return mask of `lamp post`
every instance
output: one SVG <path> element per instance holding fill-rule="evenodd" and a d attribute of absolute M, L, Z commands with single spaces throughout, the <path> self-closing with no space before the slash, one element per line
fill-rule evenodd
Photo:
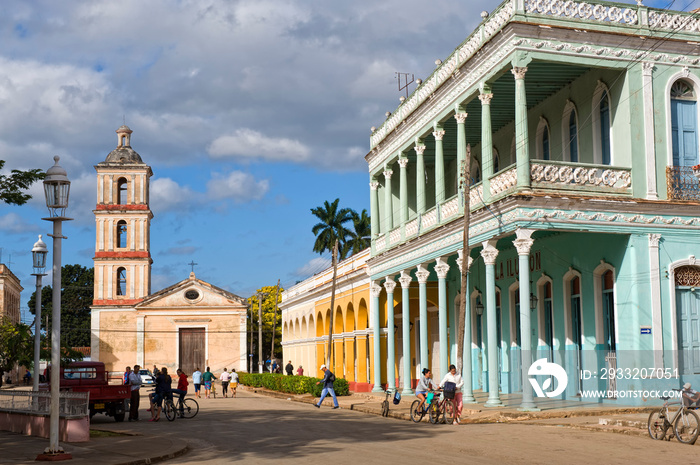
<path fill-rule="evenodd" d="M 52 321 L 51 336 L 51 360 L 50 383 L 51 396 L 50 405 L 50 420 L 49 447 L 36 460 L 61 460 L 72 459 L 71 454 L 66 454 L 59 444 L 59 415 L 60 361 L 61 297 L 61 240 L 65 238 L 62 234 L 62 222 L 73 219 L 65 217 L 65 212 L 68 205 L 70 186 L 66 171 L 58 164 L 60 157 L 54 156 L 55 164 L 47 172 L 43 182 L 46 201 L 50 216 L 44 220 L 53 222 L 53 234 L 50 235 L 53 239 Z"/>
<path fill-rule="evenodd" d="M 34 366 L 33 391 L 38 392 L 40 356 L 40 336 L 41 319 L 42 289 L 42 277 L 45 276 L 46 258 L 48 251 L 46 245 L 42 240 L 42 236 L 38 235 L 39 239 L 33 246 L 32 253 L 34 273 L 31 274 L 36 277 L 35 310 L 35 317 Z"/>

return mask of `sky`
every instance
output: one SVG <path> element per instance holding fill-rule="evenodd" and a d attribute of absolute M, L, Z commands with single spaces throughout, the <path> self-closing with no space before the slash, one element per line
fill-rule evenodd
<path fill-rule="evenodd" d="M 497 0 L 356 0 L 349 2 L 318 0 L 198 0 L 43 1 L 5 0 L 0 18 L 0 160 L 6 160 L 5 169 L 49 169 L 56 154 L 72 182 L 68 215 L 75 220 L 64 224 L 63 263 L 91 267 L 95 248 L 96 177 L 94 168 L 117 144 L 116 129 L 125 123 L 133 130 L 131 146 L 152 169 L 150 207 L 154 214 L 151 231 L 152 293 L 187 278 L 194 260 L 196 277 L 244 297 L 279 280 L 285 289 L 330 265 L 330 254 L 313 254 L 313 208 L 340 197 L 340 207 L 369 211 L 368 168 L 364 158 L 369 150 L 370 127 L 382 125 L 387 111 L 393 112 L 400 103 L 396 71 L 424 79 L 435 69 L 435 59 L 444 59 L 478 26 L 480 11 L 493 11 L 501 2 Z M 32 321 L 26 306 L 35 284 L 31 264 L 31 248 L 41 233 L 52 251 L 42 185 L 32 186 L 33 200 L 21 207 L 0 204 L 0 259 L 21 279 L 23 320 Z M 644 1 L 647 6 L 686 10 L 700 7 L 700 0 Z"/>

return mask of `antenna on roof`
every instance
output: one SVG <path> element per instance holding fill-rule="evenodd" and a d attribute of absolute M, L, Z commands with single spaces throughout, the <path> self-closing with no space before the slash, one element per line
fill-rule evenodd
<path fill-rule="evenodd" d="M 406 93 L 406 97 L 407 99 L 409 94 L 408 91 L 408 86 L 414 82 L 414 73 L 404 73 L 395 72 L 398 82 L 398 90 L 401 91 L 405 89 Z M 411 77 L 409 82 L 409 74 Z M 403 84 L 401 83 L 403 79 Z"/>

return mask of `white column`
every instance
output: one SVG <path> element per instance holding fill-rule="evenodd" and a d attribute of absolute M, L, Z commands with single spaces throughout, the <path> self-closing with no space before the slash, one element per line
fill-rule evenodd
<path fill-rule="evenodd" d="M 104 177 L 100 175 L 97 179 L 98 194 L 97 199 L 97 203 L 100 204 L 104 203 Z"/>
<path fill-rule="evenodd" d="M 438 258 L 435 267 L 435 271 L 438 277 L 438 306 L 439 328 L 440 371 L 438 376 L 444 377 L 448 370 L 448 345 L 447 322 L 447 291 L 446 278 L 450 267 L 444 258 Z"/>
<path fill-rule="evenodd" d="M 129 277 L 128 275 L 127 279 L 129 282 L 129 296 L 132 300 L 133 299 L 135 298 L 136 286 L 135 280 L 136 276 L 136 266 L 132 264 L 129 268 Z"/>
<path fill-rule="evenodd" d="M 104 251 L 104 246 L 105 226 L 105 221 L 102 217 L 99 221 L 99 249 L 100 251 Z"/>
<path fill-rule="evenodd" d="M 135 186 L 135 181 L 136 177 L 135 175 L 131 175 L 130 179 L 131 189 L 131 204 L 137 204 L 135 194 L 136 193 Z M 128 204 L 128 199 L 127 202 Z"/>
<path fill-rule="evenodd" d="M 136 228 L 136 220 L 131 218 L 130 223 L 129 229 L 130 241 L 130 247 L 132 251 L 134 251 L 136 246 L 135 244 Z"/>
<path fill-rule="evenodd" d="M 644 113 L 644 127 L 646 168 L 647 188 L 647 199 L 658 200 L 656 177 L 655 135 L 654 124 L 654 111 L 653 94 L 652 73 L 654 68 L 654 64 L 649 62 L 642 62 L 642 93 Z"/>
<path fill-rule="evenodd" d="M 113 287 L 113 267 L 111 266 L 106 266 L 105 268 L 107 284 L 107 296 L 110 300 L 114 298 Z"/>
<path fill-rule="evenodd" d="M 497 320 L 495 286 L 495 264 L 497 256 L 499 252 L 496 246 L 496 240 L 482 242 L 483 247 L 481 254 L 485 262 L 486 280 L 486 303 L 485 310 L 487 319 L 488 371 L 488 386 L 489 396 L 485 406 L 490 407 L 497 407 L 503 405 L 500 399 L 499 390 L 499 373 L 500 367 L 498 363 L 498 356 L 499 346 L 497 332 Z"/>
<path fill-rule="evenodd" d="M 419 283 L 419 311 L 420 333 L 419 337 L 420 343 L 420 359 L 421 369 L 428 368 L 430 364 L 429 362 L 428 339 L 428 326 L 427 303 L 427 281 L 429 276 L 429 272 L 423 263 L 417 266 L 416 276 Z"/>
<path fill-rule="evenodd" d="M 658 369 L 663 369 L 664 365 L 663 360 L 663 337 L 662 318 L 661 295 L 661 282 L 659 256 L 659 242 L 661 238 L 661 234 L 649 234 L 650 279 L 651 291 L 652 330 L 654 357 L 654 366 Z"/>
<path fill-rule="evenodd" d="M 395 389 L 396 387 L 395 378 L 395 351 L 394 328 L 394 290 L 396 286 L 396 282 L 391 277 L 387 277 L 384 284 L 387 294 L 387 301 L 386 305 L 387 315 L 387 389 Z"/>
<path fill-rule="evenodd" d="M 385 178 L 385 203 L 384 214 L 386 222 L 386 233 L 390 232 L 394 227 L 393 216 L 392 193 L 391 178 L 393 174 L 392 170 L 387 168 L 383 173 Z"/>
<path fill-rule="evenodd" d="M 381 383 L 381 364 L 380 341 L 381 334 L 379 308 L 379 297 L 383 288 L 376 282 L 372 281 L 370 285 L 370 311 L 373 334 L 373 360 L 374 384 L 372 392 L 384 392 Z"/>
<path fill-rule="evenodd" d="M 140 178 L 141 178 L 141 182 L 140 191 L 141 191 L 140 202 L 141 204 L 145 204 L 146 202 L 145 196 L 145 192 L 146 176 L 142 174 Z"/>
<path fill-rule="evenodd" d="M 101 266 L 96 266 L 97 280 L 98 278 L 97 285 L 98 300 L 103 300 L 104 298 L 104 290 L 103 286 L 104 280 L 104 266 L 100 265 Z"/>
<path fill-rule="evenodd" d="M 115 234 L 114 227 L 114 220 L 109 219 L 108 224 L 108 246 L 110 251 L 114 251 L 114 238 Z"/>
<path fill-rule="evenodd" d="M 110 205 L 113 204 L 113 176 L 111 175 L 107 175 L 109 176 L 106 176 L 107 181 L 108 195 L 108 202 Z"/>
<path fill-rule="evenodd" d="M 403 270 L 399 279 L 402 289 L 402 316 L 403 368 L 404 375 L 402 395 L 410 395 L 414 393 L 411 387 L 412 374 L 411 370 L 410 329 L 410 300 L 409 291 L 412 278 L 408 272 Z"/>

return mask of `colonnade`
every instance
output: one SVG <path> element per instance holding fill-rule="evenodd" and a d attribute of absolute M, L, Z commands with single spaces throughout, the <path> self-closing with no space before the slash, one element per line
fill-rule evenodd
<path fill-rule="evenodd" d="M 387 234 L 399 226 L 404 226 L 409 220 L 409 182 L 407 174 L 408 159 L 404 150 L 399 150 L 394 157 L 390 158 L 375 172 L 370 175 L 371 203 L 371 232 L 373 239 L 382 234 Z M 515 81 L 515 128 L 517 189 L 524 189 L 530 187 L 529 145 L 526 92 L 524 78 L 527 71 L 527 67 L 513 67 L 511 71 Z M 481 103 L 481 176 L 483 180 L 483 199 L 486 204 L 491 196 L 490 179 L 494 174 L 491 109 L 491 101 L 494 96 L 489 85 L 483 82 L 478 97 Z M 433 126 L 435 176 L 433 185 L 436 205 L 441 205 L 446 199 L 446 186 L 445 157 L 443 142 L 446 132 L 442 123 L 436 121 Z M 428 212 L 426 198 L 426 163 L 425 156 L 426 146 L 423 137 L 415 137 L 413 148 L 416 155 L 415 203 L 417 216 Z M 456 168 L 459 172 L 467 161 L 466 129 L 465 125 L 468 115 L 465 104 L 457 104 L 453 116 L 456 122 L 457 158 Z M 394 173 L 393 166 L 396 161 L 399 166 L 399 201 L 398 218 L 394 218 L 392 179 Z M 383 175 L 384 183 L 384 198 L 381 212 L 379 197 L 380 179 Z M 457 189 L 460 194 L 465 186 L 461 182 Z M 458 172 L 448 174 L 457 178 Z"/>
<path fill-rule="evenodd" d="M 402 289 L 402 318 L 403 366 L 402 395 L 412 394 L 411 381 L 409 299 L 409 289 L 413 279 L 411 273 L 415 274 L 418 284 L 419 316 L 419 339 L 420 351 L 418 355 L 421 367 L 429 367 L 428 348 L 427 285 L 429 274 L 427 262 L 412 269 L 405 269 L 400 272 L 398 279 Z M 381 291 L 386 291 L 387 339 L 387 389 L 396 389 L 395 362 L 396 352 L 394 330 L 394 293 L 396 286 L 395 275 L 389 275 L 382 280 L 373 280 L 370 285 L 370 307 L 374 344 L 373 353 L 374 383 L 373 392 L 382 392 L 381 373 L 380 337 L 382 332 L 379 307 Z M 489 407 L 502 406 L 499 393 L 497 324 L 495 266 L 499 251 L 496 247 L 496 240 L 482 242 L 481 256 L 484 260 L 486 281 L 485 294 L 485 310 L 487 320 L 488 372 L 488 399 L 485 405 Z M 434 262 L 434 270 L 438 279 L 439 370 L 440 377 L 447 373 L 449 362 L 448 330 L 447 277 L 450 268 L 445 257 L 438 257 Z M 471 336 L 472 335 L 469 299 L 466 299 L 465 341 L 463 353 L 464 402 L 474 402 L 472 387 Z M 533 230 L 517 229 L 513 243 L 518 251 L 520 282 L 526 283 L 530 280 L 529 254 L 534 241 L 531 237 Z M 521 348 L 531 347 L 529 287 L 523 284 L 519 289 L 520 296 Z M 531 350 L 521 350 L 523 395 L 521 409 L 526 410 L 536 409 L 527 371 L 532 363 Z M 458 250 L 457 264 L 461 274 L 464 261 L 463 250 Z M 473 259 L 467 256 L 467 279 Z"/>

